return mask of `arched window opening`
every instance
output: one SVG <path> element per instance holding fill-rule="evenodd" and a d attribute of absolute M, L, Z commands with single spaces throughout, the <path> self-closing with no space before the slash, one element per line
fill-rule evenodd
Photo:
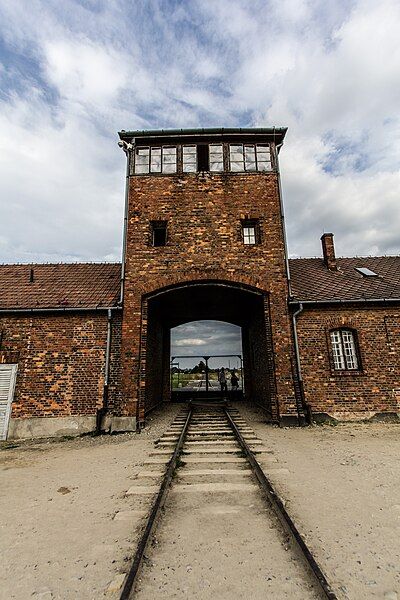
<path fill-rule="evenodd" d="M 334 368 L 336 370 L 360 370 L 360 362 L 356 336 L 355 332 L 349 329 L 337 329 L 330 332 L 330 336 L 332 349 Z"/>

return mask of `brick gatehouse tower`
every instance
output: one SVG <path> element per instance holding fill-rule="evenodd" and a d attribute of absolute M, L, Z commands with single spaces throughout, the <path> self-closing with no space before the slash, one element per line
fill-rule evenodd
<path fill-rule="evenodd" d="M 122 369 L 121 417 L 130 418 L 136 414 L 139 422 L 144 420 L 145 414 L 159 402 L 170 398 L 170 330 L 177 325 L 196 320 L 212 319 L 233 323 L 242 327 L 244 377 L 247 396 L 264 407 L 272 419 L 298 418 L 300 398 L 296 399 L 292 350 L 291 323 L 288 307 L 289 286 L 288 265 L 280 188 L 278 155 L 287 129 L 263 128 L 259 129 L 205 129 L 120 132 L 120 144 L 127 156 L 127 188 L 123 269 L 123 307 L 121 359 Z"/>
<path fill-rule="evenodd" d="M 149 411 L 162 402 L 181 400 L 194 389 L 175 390 L 171 352 L 171 328 L 195 321 L 217 320 L 241 327 L 242 350 L 240 357 L 244 398 L 261 406 L 266 421 L 300 425 L 307 421 L 400 419 L 400 256 L 336 258 L 332 232 L 322 235 L 322 257 L 287 259 L 278 157 L 287 129 L 265 128 L 261 129 L 206 129 L 120 132 L 120 144 L 127 157 L 123 263 L 23 264 L 0 264 L 0 440 L 106 431 L 129 431 L 142 426 Z M 204 357 L 207 395 L 208 358 Z"/>

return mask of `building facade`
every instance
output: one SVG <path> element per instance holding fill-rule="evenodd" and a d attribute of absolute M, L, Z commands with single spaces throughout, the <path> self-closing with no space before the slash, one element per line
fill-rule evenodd
<path fill-rule="evenodd" d="M 246 399 L 263 407 L 267 420 L 284 424 L 303 424 L 311 420 L 396 418 L 400 412 L 399 339 L 400 315 L 400 257 L 336 259 L 332 233 L 322 236 L 322 259 L 288 259 L 279 172 L 279 155 L 286 129 L 267 128 L 120 132 L 120 144 L 126 155 L 127 177 L 122 264 L 0 265 L 0 435 L 8 439 L 98 431 L 131 431 L 145 424 L 146 414 L 161 402 L 174 400 L 170 387 L 170 328 L 188 322 L 212 318 L 241 326 Z"/>

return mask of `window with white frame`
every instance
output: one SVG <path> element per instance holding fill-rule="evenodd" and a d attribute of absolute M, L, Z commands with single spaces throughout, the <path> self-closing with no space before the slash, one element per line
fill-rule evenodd
<path fill-rule="evenodd" d="M 330 331 L 330 336 L 335 370 L 359 370 L 359 363 L 356 338 L 355 337 L 355 333 L 349 329 L 338 329 Z"/>
<path fill-rule="evenodd" d="M 234 172 L 241 172 L 268 171 L 272 171 L 271 155 L 269 145 L 253 144 L 230 144 L 230 150 L 229 154 L 230 158 L 230 170 Z"/>
<path fill-rule="evenodd" d="M 183 146 L 182 159 L 182 165 L 184 173 L 191 173 L 197 171 L 197 145 L 189 145 L 187 146 Z"/>
<path fill-rule="evenodd" d="M 177 148 L 166 146 L 164 147 L 136 147 L 135 154 L 135 174 L 162 173 L 170 174 L 177 172 Z"/>
<path fill-rule="evenodd" d="M 242 233 L 243 243 L 246 245 L 254 245 L 258 243 L 258 220 L 253 220 L 251 221 L 242 221 Z"/>
<path fill-rule="evenodd" d="M 224 172 L 223 144 L 209 144 L 209 165 L 210 171 L 219 172 Z"/>

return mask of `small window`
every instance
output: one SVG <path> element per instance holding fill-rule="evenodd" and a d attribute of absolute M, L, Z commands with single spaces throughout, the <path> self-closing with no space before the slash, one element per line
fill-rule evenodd
<path fill-rule="evenodd" d="M 270 148 L 268 145 L 238 144 L 230 144 L 230 169 L 234 172 L 272 171 Z"/>
<path fill-rule="evenodd" d="M 371 270 L 365 267 L 355 267 L 355 270 L 361 274 L 365 277 L 378 277 L 378 275 L 374 272 Z"/>
<path fill-rule="evenodd" d="M 150 148 L 144 148 L 136 147 L 135 164 L 135 173 L 140 174 L 149 173 L 149 164 Z"/>
<path fill-rule="evenodd" d="M 242 221 L 242 231 L 243 243 L 246 245 L 254 245 L 258 243 L 258 220 L 253 220 L 249 221 Z"/>
<path fill-rule="evenodd" d="M 217 172 L 224 172 L 223 148 L 222 144 L 211 144 L 209 147 L 209 161 L 210 171 Z"/>
<path fill-rule="evenodd" d="M 162 161 L 161 162 L 162 149 L 160 148 L 151 148 L 151 173 L 161 173 Z"/>
<path fill-rule="evenodd" d="M 244 162 L 243 145 L 236 145 L 230 144 L 230 165 L 231 171 L 236 172 L 244 171 Z"/>
<path fill-rule="evenodd" d="M 167 221 L 155 221 L 151 223 L 152 231 L 152 246 L 157 247 L 165 246 L 167 239 Z"/>
<path fill-rule="evenodd" d="M 183 146 L 183 172 L 186 173 L 197 172 L 197 148 L 194 144 L 190 146 Z"/>
<path fill-rule="evenodd" d="M 136 147 L 135 156 L 135 174 L 162 173 L 176 173 L 177 169 L 177 151 L 176 147 Z"/>
<path fill-rule="evenodd" d="M 338 329 L 330 332 L 331 343 L 335 370 L 359 370 L 359 361 L 355 335 L 354 331 L 347 329 Z"/>
<path fill-rule="evenodd" d="M 272 171 L 271 157 L 270 148 L 268 145 L 256 145 L 257 169 L 259 171 Z"/>
<path fill-rule="evenodd" d="M 177 169 L 177 147 L 162 147 L 162 172 L 166 174 L 176 173 Z"/>

